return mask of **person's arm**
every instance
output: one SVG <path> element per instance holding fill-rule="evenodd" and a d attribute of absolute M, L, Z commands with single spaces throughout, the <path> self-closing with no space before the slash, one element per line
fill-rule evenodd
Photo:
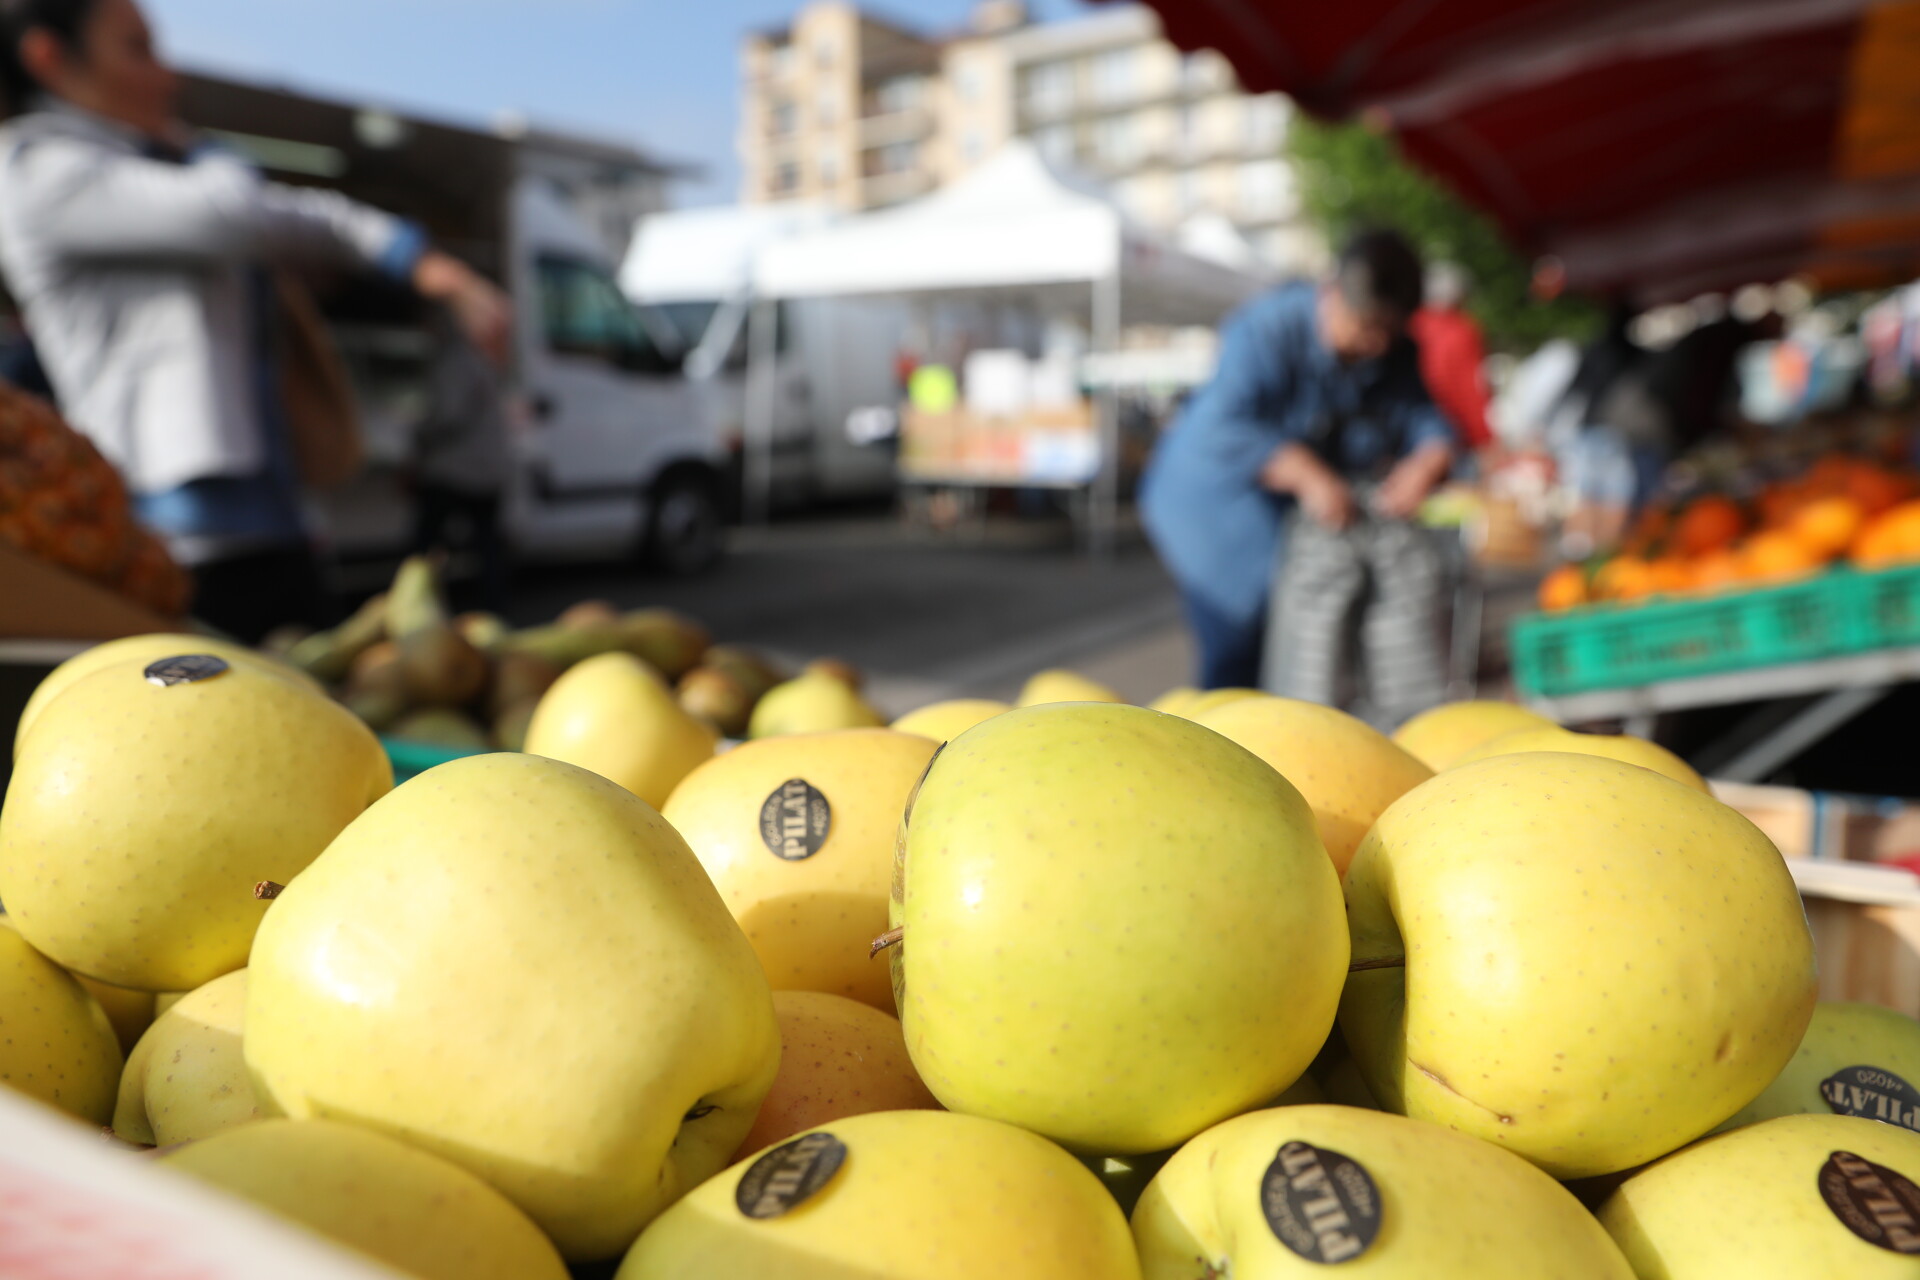
<path fill-rule="evenodd" d="M 1335 530 L 1343 529 L 1352 520 L 1353 506 L 1351 487 L 1310 449 L 1301 443 L 1289 441 L 1276 449 L 1261 470 L 1261 483 L 1270 491 L 1295 496 L 1308 516 L 1323 526 Z"/>
<path fill-rule="evenodd" d="M 1453 426 L 1436 406 L 1415 363 L 1408 359 L 1393 377 L 1393 395 L 1403 416 L 1406 453 L 1381 483 L 1373 498 L 1373 510 L 1390 519 L 1409 519 L 1449 474 L 1459 443 Z"/>

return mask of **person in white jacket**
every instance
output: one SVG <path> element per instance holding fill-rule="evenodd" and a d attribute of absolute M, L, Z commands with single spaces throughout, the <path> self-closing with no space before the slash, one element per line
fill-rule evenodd
<path fill-rule="evenodd" d="M 336 194 L 267 183 L 244 161 L 196 141 L 176 118 L 177 79 L 157 55 L 148 23 L 134 0 L 0 0 L 0 89 L 8 115 L 0 130 L 0 266 L 67 416 L 119 467 L 135 497 L 136 512 L 196 574 L 196 615 L 249 641 L 282 622 L 313 621 L 322 607 L 319 575 L 303 519 L 276 358 L 274 268 L 311 266 L 385 272 L 448 307 L 481 350 L 503 354 L 509 317 L 504 294 L 457 260 L 428 246 L 420 228 Z"/>

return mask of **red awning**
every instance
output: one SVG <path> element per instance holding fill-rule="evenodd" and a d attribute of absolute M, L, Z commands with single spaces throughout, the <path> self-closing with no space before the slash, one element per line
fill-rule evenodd
<path fill-rule="evenodd" d="M 1809 270 L 1836 284 L 1920 277 L 1920 0 L 1664 0 L 1631 4 L 1564 0 L 1354 0 L 1312 7 L 1289 0 L 1152 0 L 1176 43 L 1220 48 L 1251 90 L 1283 90 L 1316 114 L 1375 118 L 1395 130 L 1410 157 L 1495 217 L 1524 247 L 1561 257 L 1576 288 L 1631 287 L 1650 297 L 1674 296 Z"/>

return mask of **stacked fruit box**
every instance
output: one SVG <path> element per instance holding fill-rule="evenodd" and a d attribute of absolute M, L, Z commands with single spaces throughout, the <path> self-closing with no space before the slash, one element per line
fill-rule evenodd
<path fill-rule="evenodd" d="M 0 1105 L 0 1275 L 223 1274 L 222 1253 L 265 1275 L 327 1275 L 314 1234 L 400 1274 L 439 1280 L 732 1277 L 1113 1280 L 1323 1276 L 1562 1278 L 1913 1276 L 1920 1266 L 1920 1025 L 1906 1011 L 1819 1002 L 1815 943 L 1787 861 L 1769 838 L 1656 743 L 1570 732 L 1507 703 L 1454 703 L 1385 736 L 1345 713 L 1246 690 L 1177 690 L 1143 709 L 1070 672 L 1041 673 L 1012 707 L 980 700 L 934 704 L 886 727 L 851 719 L 852 689 L 823 672 L 725 753 L 631 653 L 580 662 L 540 697 L 528 747 L 451 761 L 397 787 L 374 733 L 300 670 L 247 651 L 157 635 L 105 645 L 55 670 L 22 717 L 0 839 L 0 1081 L 17 1096 Z M 305 1228 L 305 1255 L 272 1222 Z"/>

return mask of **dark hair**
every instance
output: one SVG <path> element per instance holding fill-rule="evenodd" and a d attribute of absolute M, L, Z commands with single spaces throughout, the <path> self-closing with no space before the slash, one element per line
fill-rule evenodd
<path fill-rule="evenodd" d="M 20 60 L 20 46 L 27 33 L 36 28 L 45 29 L 71 50 L 81 47 L 85 28 L 99 4 L 99 0 L 0 0 L 0 119 L 26 109 L 41 88 Z"/>
<path fill-rule="evenodd" d="M 1335 265 L 1335 285 L 1345 302 L 1363 317 L 1383 319 L 1403 325 L 1421 306 L 1424 293 L 1424 272 L 1419 255 L 1402 235 L 1392 230 L 1372 229 L 1356 233 L 1342 248 Z"/>

